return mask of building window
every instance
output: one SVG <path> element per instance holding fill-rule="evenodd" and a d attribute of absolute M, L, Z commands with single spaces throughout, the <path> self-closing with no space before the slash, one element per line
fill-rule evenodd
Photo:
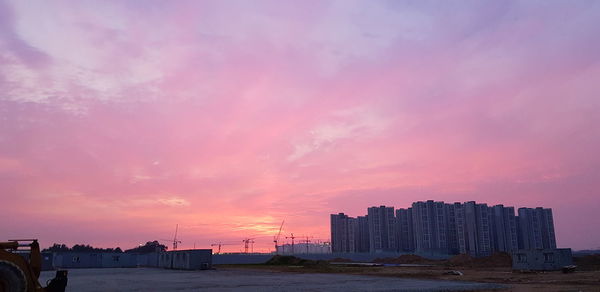
<path fill-rule="evenodd" d="M 547 263 L 554 263 L 554 258 L 553 253 L 544 253 L 544 262 Z"/>
<path fill-rule="evenodd" d="M 112 256 L 113 261 L 118 262 L 120 257 L 121 256 Z"/>
<path fill-rule="evenodd" d="M 525 263 L 527 262 L 527 258 L 526 254 L 517 254 L 517 262 L 521 263 Z"/>

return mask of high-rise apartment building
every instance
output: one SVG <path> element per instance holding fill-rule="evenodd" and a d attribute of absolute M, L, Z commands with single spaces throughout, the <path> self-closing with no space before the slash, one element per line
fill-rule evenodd
<path fill-rule="evenodd" d="M 394 207 L 379 206 L 381 207 L 371 207 L 367 209 L 368 215 L 369 237 L 370 252 L 392 252 L 397 250 L 396 235 L 395 233 L 396 229 L 395 224 Z"/>
<path fill-rule="evenodd" d="M 445 204 L 442 202 L 435 202 L 431 200 L 424 202 L 416 202 L 412 204 L 413 226 L 415 241 L 415 249 L 417 252 L 448 253 L 448 221 Z"/>
<path fill-rule="evenodd" d="M 367 208 L 368 215 L 351 218 L 342 213 L 331 215 L 332 252 L 408 252 L 446 254 L 456 254 L 463 253 L 475 256 L 486 256 L 496 252 L 509 252 L 519 249 L 549 249 L 556 248 L 556 242 L 552 210 L 544 208 L 518 208 L 518 216 L 515 216 L 515 208 L 502 205 L 489 206 L 483 203 L 469 202 L 447 204 L 443 202 L 430 200 L 414 202 L 410 208 L 395 211 L 393 207 L 380 206 Z"/>
<path fill-rule="evenodd" d="M 451 250 L 454 249 L 454 253 L 464 254 L 467 253 L 468 247 L 466 232 L 466 225 L 465 206 L 460 203 L 455 203 L 447 208 L 452 209 L 454 217 L 454 221 L 450 223 L 453 224 L 456 231 L 456 239 L 455 246 L 451 246 Z"/>
<path fill-rule="evenodd" d="M 456 215 L 455 204 L 461 205 L 459 203 L 452 204 L 445 204 L 445 210 L 448 223 L 447 225 L 448 251 L 449 254 L 459 254 L 459 240 L 457 227 L 457 220 Z"/>
<path fill-rule="evenodd" d="M 464 215 L 464 227 L 461 235 L 460 232 L 457 236 L 464 237 L 465 243 L 464 252 L 474 256 L 483 256 L 490 255 L 492 251 L 491 246 L 489 215 L 489 207 L 485 204 L 478 204 L 473 201 L 463 203 Z"/>
<path fill-rule="evenodd" d="M 494 251 L 509 252 L 518 249 L 517 227 L 514 207 L 505 207 L 502 205 L 495 205 L 489 209 L 491 209 L 490 215 L 492 248 Z"/>
<path fill-rule="evenodd" d="M 365 252 L 370 252 L 369 226 L 368 221 L 368 216 L 358 216 L 357 221 L 355 234 L 356 244 L 356 252 L 367 253 Z"/>
<path fill-rule="evenodd" d="M 552 211 L 553 210 L 539 207 L 537 208 L 518 208 L 518 226 L 519 248 L 524 249 L 533 249 L 556 248 L 556 241 Z"/>
<path fill-rule="evenodd" d="M 413 225 L 413 221 L 412 208 L 405 209 L 400 209 L 396 210 L 396 231 L 397 239 L 398 251 L 403 252 L 412 252 L 415 250 Z"/>
<path fill-rule="evenodd" d="M 331 235 L 332 253 L 349 253 L 356 252 L 356 247 L 355 245 L 356 241 L 355 237 L 356 227 L 357 224 L 356 219 L 348 216 L 343 213 L 337 214 L 330 214 L 331 224 Z"/>

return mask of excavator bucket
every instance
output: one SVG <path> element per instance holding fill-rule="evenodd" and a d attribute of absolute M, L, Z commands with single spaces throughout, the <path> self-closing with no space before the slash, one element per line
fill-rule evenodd
<path fill-rule="evenodd" d="M 46 292 L 64 292 L 67 285 L 68 279 L 68 271 L 66 270 L 57 270 L 56 273 L 55 278 L 51 279 L 49 283 L 45 289 Z"/>

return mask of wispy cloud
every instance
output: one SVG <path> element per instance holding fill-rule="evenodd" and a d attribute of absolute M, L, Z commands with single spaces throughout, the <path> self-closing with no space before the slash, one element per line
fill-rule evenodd
<path fill-rule="evenodd" d="M 0 192 L 3 197 L 0 218 L 30 218 L 9 226 L 0 226 L 0 234 L 17 235 L 27 229 L 50 241 L 93 239 L 109 246 L 116 240 L 132 245 L 172 232 L 175 224 L 180 224 L 189 245 L 192 238 L 205 247 L 217 240 L 236 240 L 254 233 L 269 237 L 285 217 L 285 231 L 325 238 L 329 235 L 327 214 L 342 211 L 357 215 L 370 205 L 386 203 L 400 208 L 417 199 L 477 200 L 515 205 L 544 205 L 555 208 L 559 244 L 579 248 L 589 247 L 599 240 L 591 225 L 574 224 L 584 216 L 589 223 L 600 220 L 592 208 L 599 202 L 593 191 L 598 188 L 600 102 L 597 78 L 600 74 L 599 4 L 595 2 L 525 1 L 489 3 L 369 1 L 260 1 L 249 3 L 232 1 L 124 2 L 55 2 L 1 1 L 0 6 Z M 92 233 L 76 222 L 101 226 Z M 258 243 L 270 248 L 270 240 Z M 587 239 L 576 234 L 592 234 Z"/>

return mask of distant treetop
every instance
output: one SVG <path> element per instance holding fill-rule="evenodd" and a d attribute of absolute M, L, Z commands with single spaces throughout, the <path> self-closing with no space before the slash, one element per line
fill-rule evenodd
<path fill-rule="evenodd" d="M 86 252 L 109 253 L 121 253 L 123 252 L 120 247 L 112 248 L 95 248 L 89 245 L 80 244 L 76 244 L 71 248 L 70 248 L 64 244 L 60 244 L 54 243 L 52 246 L 42 250 L 42 252 Z"/>
<path fill-rule="evenodd" d="M 167 246 L 159 243 L 159 242 L 155 240 L 156 241 L 147 241 L 145 245 L 141 245 L 137 247 L 130 249 L 124 251 L 127 253 L 147 253 L 158 252 L 162 252 L 167 250 Z"/>

